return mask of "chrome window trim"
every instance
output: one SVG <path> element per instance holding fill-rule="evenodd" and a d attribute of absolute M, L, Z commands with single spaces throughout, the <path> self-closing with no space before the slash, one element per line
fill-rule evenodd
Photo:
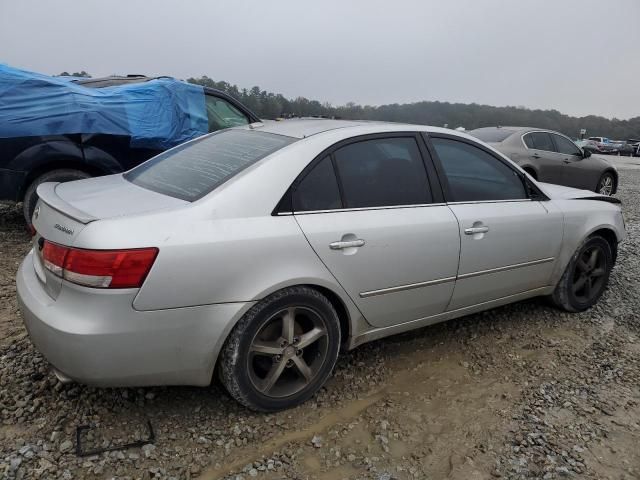
<path fill-rule="evenodd" d="M 447 206 L 447 203 L 431 203 L 427 204 L 398 205 L 388 206 L 365 207 L 349 208 L 342 208 L 323 210 L 292 212 L 280 212 L 275 216 L 286 215 L 298 215 L 315 214 L 339 212 L 367 211 L 374 210 L 387 210 L 391 209 L 416 208 L 442 206 Z"/>
<path fill-rule="evenodd" d="M 480 271 L 472 272 L 456 276 L 458 280 L 466 279 L 489 274 L 512 270 L 520 268 L 542 264 L 552 262 L 554 261 L 555 257 L 546 258 L 515 264 Z"/>
<path fill-rule="evenodd" d="M 392 293 L 430 286 L 451 282 L 456 280 L 456 276 L 452 277 L 447 277 L 439 279 L 428 281 L 385 288 L 377 290 L 368 291 L 360 293 L 359 296 L 362 298 L 366 298 L 385 294 Z"/>
<path fill-rule="evenodd" d="M 455 205 L 472 204 L 504 203 L 525 202 L 537 201 L 530 198 L 524 199 L 513 199 L 493 200 L 471 201 L 466 201 L 442 203 L 421 204 L 413 205 L 402 205 L 388 206 L 370 207 L 348 208 L 343 208 L 311 211 L 293 212 L 289 211 L 285 212 L 279 212 L 274 216 L 306 215 L 309 214 L 317 214 L 341 212 L 355 212 L 360 211 L 383 210 L 410 208 L 417 208 L 443 206 Z"/>
<path fill-rule="evenodd" d="M 524 202 L 528 202 L 535 201 L 530 198 L 524 198 L 522 199 L 512 199 L 492 200 L 470 201 L 448 202 L 447 206 L 448 205 L 476 204 L 499 203 L 505 203 Z"/>
<path fill-rule="evenodd" d="M 366 298 L 391 293 L 395 293 L 424 287 L 437 285 L 454 281 L 467 279 L 489 274 L 512 270 L 525 267 L 538 265 L 553 262 L 556 257 L 550 257 L 541 259 L 489 269 L 450 277 L 446 277 L 438 279 L 427 281 L 390 287 L 381 289 L 362 292 L 358 295 L 362 298 Z"/>

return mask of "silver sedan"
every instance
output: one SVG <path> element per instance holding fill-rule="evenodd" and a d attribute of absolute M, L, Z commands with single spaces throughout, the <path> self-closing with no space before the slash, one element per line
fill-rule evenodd
<path fill-rule="evenodd" d="M 133 386 L 168 384 L 209 385 L 216 370 L 231 396 L 252 409 L 270 411 L 291 407 L 311 397 L 330 376 L 341 348 L 352 349 L 365 342 L 535 296 L 546 295 L 559 307 L 574 313 L 591 307 L 602 295 L 625 232 L 619 201 L 596 193 L 537 182 L 499 152 L 466 134 L 443 129 L 412 125 L 303 119 L 250 125 L 208 135 L 163 153 L 126 173 L 68 183 L 40 185 L 33 223 L 37 231 L 32 249 L 19 268 L 17 280 L 19 302 L 30 337 L 61 379 L 102 386 Z"/>

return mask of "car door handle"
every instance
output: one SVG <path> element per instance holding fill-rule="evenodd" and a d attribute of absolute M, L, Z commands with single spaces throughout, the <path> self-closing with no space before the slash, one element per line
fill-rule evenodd
<path fill-rule="evenodd" d="M 466 235 L 470 235 L 482 233 L 486 233 L 490 230 L 488 226 L 479 226 L 477 227 L 473 227 L 467 228 L 463 231 Z"/>
<path fill-rule="evenodd" d="M 365 240 L 361 239 L 357 239 L 355 240 L 343 241 L 339 241 L 333 242 L 329 244 L 330 249 L 334 250 L 338 250 L 355 247 L 361 247 L 365 245 Z"/>
<path fill-rule="evenodd" d="M 535 153 L 531 155 L 533 156 L 532 157 L 536 159 L 538 159 L 542 157 L 539 154 Z"/>
<path fill-rule="evenodd" d="M 572 162 L 568 159 L 564 159 L 563 161 L 565 164 L 569 164 Z"/>

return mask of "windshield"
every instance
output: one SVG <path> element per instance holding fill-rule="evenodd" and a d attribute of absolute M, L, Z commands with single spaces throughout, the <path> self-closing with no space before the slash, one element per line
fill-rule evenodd
<path fill-rule="evenodd" d="M 482 128 L 466 132 L 482 141 L 490 143 L 498 143 L 503 141 L 514 133 L 513 130 L 508 130 L 501 128 Z"/>
<path fill-rule="evenodd" d="M 123 178 L 137 185 L 156 192 L 191 202 L 201 198 L 238 173 L 252 164 L 296 140 L 290 137 L 262 132 L 230 129 L 222 131 L 172 149 L 155 157 L 126 173 Z"/>

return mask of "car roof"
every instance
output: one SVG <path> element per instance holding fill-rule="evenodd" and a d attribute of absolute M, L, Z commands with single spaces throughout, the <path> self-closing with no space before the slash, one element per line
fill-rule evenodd
<path fill-rule="evenodd" d="M 275 121 L 266 120 L 252 125 L 236 128 L 252 129 L 259 131 L 293 137 L 300 139 L 305 138 L 325 132 L 341 129 L 358 130 L 362 133 L 409 131 L 439 132 L 472 138 L 462 132 L 424 125 L 420 125 L 388 122 L 361 120 L 350 120 L 328 119 L 312 118 L 298 118 Z"/>

